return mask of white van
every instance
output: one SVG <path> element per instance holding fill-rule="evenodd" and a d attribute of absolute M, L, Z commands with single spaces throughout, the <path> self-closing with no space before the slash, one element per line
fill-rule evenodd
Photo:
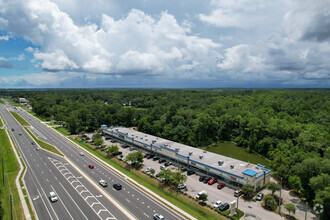
<path fill-rule="evenodd" d="M 202 194 L 208 195 L 208 194 L 206 190 L 203 190 L 197 194 L 196 197 L 198 200 L 200 196 Z"/>

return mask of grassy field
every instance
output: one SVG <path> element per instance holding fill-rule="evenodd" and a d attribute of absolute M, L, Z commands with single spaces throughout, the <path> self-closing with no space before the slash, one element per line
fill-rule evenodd
<path fill-rule="evenodd" d="M 66 128 L 60 127 L 55 127 L 53 128 L 62 134 L 66 136 L 71 134 L 70 133 L 70 132 L 65 129 Z"/>
<path fill-rule="evenodd" d="M 226 218 L 206 207 L 201 206 L 196 201 L 181 193 L 179 193 L 175 190 L 173 191 L 167 188 L 162 187 L 162 186 L 158 180 L 150 177 L 138 170 L 133 169 L 129 169 L 125 163 L 115 158 L 111 158 L 107 157 L 105 153 L 95 149 L 91 148 L 91 146 L 85 143 L 80 143 L 76 140 L 72 138 L 69 138 L 96 156 L 100 158 L 115 168 L 133 179 L 139 183 L 170 202 L 193 216 L 199 219 L 226 219 Z"/>
<path fill-rule="evenodd" d="M 12 106 L 21 107 L 22 105 L 11 100 L 12 99 L 5 98 L 5 100 L 9 102 Z"/>
<path fill-rule="evenodd" d="M 31 125 L 20 116 L 15 112 L 10 111 L 10 112 L 21 125 L 24 125 L 29 126 Z"/>
<path fill-rule="evenodd" d="M 25 219 L 23 209 L 20 200 L 17 188 L 16 189 L 15 179 L 20 169 L 20 168 L 10 144 L 9 140 L 6 134 L 5 130 L 1 129 L 0 132 L 0 149 L 2 157 L 5 160 L 2 168 L 2 163 L 0 163 L 1 176 L 0 191 L 1 189 L 0 195 L 0 199 L 2 203 L 2 206 L 4 214 L 0 219 L 11 219 L 10 212 L 10 195 L 14 196 L 13 197 L 13 219 L 19 219 L 17 220 Z M 3 186 L 3 179 L 2 170 L 4 166 L 5 174 L 5 180 Z"/>
<path fill-rule="evenodd" d="M 0 104 L 5 104 L 3 100 L 0 99 Z"/>
<path fill-rule="evenodd" d="M 33 135 L 28 128 L 25 128 L 25 129 L 32 137 L 39 145 L 42 148 L 57 154 L 61 156 L 65 156 L 59 151 L 58 150 L 58 149 L 51 145 L 40 140 Z"/>

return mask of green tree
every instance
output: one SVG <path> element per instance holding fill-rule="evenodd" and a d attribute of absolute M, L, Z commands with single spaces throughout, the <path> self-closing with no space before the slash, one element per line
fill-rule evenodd
<path fill-rule="evenodd" d="M 180 184 L 182 184 L 187 180 L 187 176 L 185 175 L 180 172 L 175 172 L 174 174 L 173 172 L 172 179 L 172 184 L 176 186 Z"/>
<path fill-rule="evenodd" d="M 330 178 L 329 174 L 325 173 L 323 173 L 319 175 L 310 179 L 310 185 L 312 189 L 316 192 L 320 190 L 324 190 L 325 187 L 330 186 Z"/>
<path fill-rule="evenodd" d="M 299 177 L 296 175 L 292 176 L 290 176 L 288 180 L 288 183 L 291 188 L 296 192 L 298 192 L 302 191 L 303 187 L 302 189 L 301 182 L 300 177 Z"/>
<path fill-rule="evenodd" d="M 111 145 L 106 151 L 107 153 L 111 155 L 115 154 L 119 152 L 119 149 L 117 145 Z"/>
<path fill-rule="evenodd" d="M 104 142 L 102 138 L 96 138 L 98 139 L 94 139 L 94 144 L 98 146 L 103 144 Z"/>
<path fill-rule="evenodd" d="M 265 204 L 265 207 L 270 210 L 274 211 L 276 208 L 276 202 L 275 198 L 271 195 L 266 195 L 263 200 Z"/>
<path fill-rule="evenodd" d="M 208 200 L 208 195 L 203 193 L 203 194 L 200 195 L 198 199 L 204 203 Z"/>
<path fill-rule="evenodd" d="M 267 189 L 271 190 L 272 194 L 273 196 L 275 192 L 280 190 L 281 186 L 280 188 L 280 185 L 279 185 L 274 182 L 269 182 L 266 187 L 267 187 Z"/>
<path fill-rule="evenodd" d="M 255 190 L 254 190 L 253 186 L 249 184 L 245 184 L 242 188 L 242 191 L 247 198 L 251 198 Z"/>
<path fill-rule="evenodd" d="M 290 203 L 291 204 L 287 204 L 286 203 L 285 208 L 289 213 L 290 215 L 291 213 L 295 214 L 296 210 L 296 208 L 294 204 Z"/>
<path fill-rule="evenodd" d="M 153 169 L 150 170 L 151 175 L 154 175 L 155 174 L 155 170 Z"/>
<path fill-rule="evenodd" d="M 126 156 L 125 160 L 126 162 L 130 162 L 136 164 L 137 167 L 141 165 L 143 163 L 143 159 L 144 157 L 141 151 L 137 151 L 137 152 L 130 153 Z"/>
<path fill-rule="evenodd" d="M 173 172 L 168 168 L 169 169 L 165 169 L 159 172 L 159 176 L 162 180 L 163 178 L 166 183 L 171 183 L 171 181 L 173 176 Z"/>

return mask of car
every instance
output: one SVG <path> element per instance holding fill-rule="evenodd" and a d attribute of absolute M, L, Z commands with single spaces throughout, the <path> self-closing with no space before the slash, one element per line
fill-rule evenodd
<path fill-rule="evenodd" d="M 219 208 L 219 207 L 222 203 L 222 201 L 220 200 L 216 201 L 214 204 L 214 208 Z"/>
<path fill-rule="evenodd" d="M 149 155 L 145 158 L 150 159 L 156 156 L 153 154 L 151 154 Z"/>
<path fill-rule="evenodd" d="M 229 209 L 229 204 L 227 203 L 225 203 L 221 205 L 220 204 L 219 209 L 220 211 L 224 211 L 228 209 Z"/>
<path fill-rule="evenodd" d="M 119 151 L 115 153 L 113 153 L 113 157 L 114 156 L 122 155 L 122 153 L 123 152 Z"/>
<path fill-rule="evenodd" d="M 208 181 L 208 185 L 212 185 L 218 181 L 214 178 L 213 178 Z"/>
<path fill-rule="evenodd" d="M 165 166 L 169 166 L 173 164 L 172 163 L 168 161 L 164 163 Z"/>
<path fill-rule="evenodd" d="M 113 140 L 109 141 L 112 143 L 116 143 L 116 140 L 111 139 Z"/>
<path fill-rule="evenodd" d="M 15 131 L 14 127 L 13 129 L 12 127 L 11 131 Z"/>
<path fill-rule="evenodd" d="M 207 182 L 213 178 L 210 177 L 206 177 L 205 179 L 204 177 L 203 183 L 209 183 Z"/>
<path fill-rule="evenodd" d="M 157 172 L 156 177 L 160 177 L 160 174 L 158 173 Z"/>
<path fill-rule="evenodd" d="M 105 137 L 105 140 L 111 140 L 111 138 L 109 137 Z"/>
<path fill-rule="evenodd" d="M 78 155 L 83 156 L 85 155 L 84 152 L 79 152 L 81 153 Z"/>
<path fill-rule="evenodd" d="M 136 147 L 130 147 L 129 150 L 131 151 L 136 150 Z"/>
<path fill-rule="evenodd" d="M 157 214 L 154 214 L 153 218 L 156 220 L 164 220 L 165 219 L 164 216 L 160 215 L 162 214 L 155 213 Z"/>
<path fill-rule="evenodd" d="M 256 197 L 256 200 L 261 201 L 263 197 L 263 193 L 258 193 Z"/>
<path fill-rule="evenodd" d="M 177 184 L 177 189 L 182 189 L 186 188 L 186 184 L 179 184 L 178 186 Z"/>
<path fill-rule="evenodd" d="M 122 148 L 128 148 L 130 146 L 126 144 L 124 144 L 123 143 Z M 112 139 L 111 142 L 113 141 Z"/>
<path fill-rule="evenodd" d="M 162 165 L 160 166 L 160 170 L 162 170 L 166 169 L 166 166 Z"/>
<path fill-rule="evenodd" d="M 122 185 L 118 183 L 114 183 L 116 184 L 113 184 L 113 188 L 115 188 L 117 190 L 121 190 L 122 189 Z"/>
<path fill-rule="evenodd" d="M 200 176 L 199 179 L 200 183 L 201 181 L 202 183 L 207 176 Z"/>
<path fill-rule="evenodd" d="M 146 172 L 150 172 L 153 168 L 151 167 L 147 167 L 146 170 Z"/>
<path fill-rule="evenodd" d="M 39 151 L 40 149 L 40 147 L 37 147 L 36 150 Z"/>
<path fill-rule="evenodd" d="M 188 169 L 184 167 L 181 167 L 181 173 L 186 172 Z"/>
<path fill-rule="evenodd" d="M 88 167 L 91 169 L 94 169 L 94 165 L 90 164 Z"/>
<path fill-rule="evenodd" d="M 225 187 L 225 183 L 219 183 L 217 187 L 219 189 L 221 189 Z"/>
<path fill-rule="evenodd" d="M 54 202 L 58 201 L 58 198 L 55 192 L 51 191 L 53 192 L 50 192 L 50 194 L 49 199 L 52 201 L 50 202 Z"/>
<path fill-rule="evenodd" d="M 153 159 L 153 161 L 159 160 L 161 158 L 159 156 L 155 156 Z"/>
<path fill-rule="evenodd" d="M 19 136 L 23 135 L 21 134 L 23 133 L 19 133 Z"/>
<path fill-rule="evenodd" d="M 104 187 L 107 187 L 108 185 L 106 181 L 102 179 L 99 181 L 99 184 Z"/>
<path fill-rule="evenodd" d="M 159 164 L 160 163 L 166 162 L 166 159 L 162 158 L 160 158 L 159 160 Z"/>
<path fill-rule="evenodd" d="M 144 158 L 148 157 L 150 154 L 151 153 L 146 153 L 145 155 L 144 153 Z"/>
<path fill-rule="evenodd" d="M 241 190 L 237 190 L 234 192 L 234 196 L 237 197 L 241 196 L 243 193 Z"/>
<path fill-rule="evenodd" d="M 208 194 L 207 191 L 203 190 L 202 191 L 197 194 L 196 193 L 196 198 L 199 199 L 200 195 L 203 194 L 207 195 Z"/>
<path fill-rule="evenodd" d="M 35 143 L 33 142 L 31 142 L 31 145 L 35 145 Z"/>
<path fill-rule="evenodd" d="M 195 171 L 192 170 L 188 170 L 187 175 L 189 176 L 195 174 Z"/>

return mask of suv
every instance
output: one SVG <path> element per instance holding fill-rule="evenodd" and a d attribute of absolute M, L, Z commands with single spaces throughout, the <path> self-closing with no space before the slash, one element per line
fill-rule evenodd
<path fill-rule="evenodd" d="M 159 164 L 160 163 L 166 162 L 166 159 L 162 158 L 160 158 L 159 160 Z"/>
<path fill-rule="evenodd" d="M 237 190 L 234 192 L 234 196 L 237 197 L 241 196 L 243 193 L 241 190 Z"/>
<path fill-rule="evenodd" d="M 153 159 L 153 161 L 159 160 L 161 158 L 159 156 L 155 156 Z"/>
<path fill-rule="evenodd" d="M 58 201 L 58 198 L 55 192 L 50 192 L 50 194 L 49 199 L 52 201 L 50 202 L 54 202 Z"/>
<path fill-rule="evenodd" d="M 106 187 L 108 185 L 106 181 L 102 179 L 99 181 L 99 184 L 104 187 Z"/>
<path fill-rule="evenodd" d="M 194 172 L 196 171 L 191 170 L 188 170 L 187 175 L 189 176 L 196 173 Z"/>
<path fill-rule="evenodd" d="M 228 209 L 229 209 L 229 204 L 227 203 L 225 203 L 221 205 L 220 204 L 219 209 L 220 211 L 224 211 Z"/>
<path fill-rule="evenodd" d="M 113 187 L 117 190 L 121 190 L 122 188 L 121 184 L 117 183 L 113 184 Z"/>

